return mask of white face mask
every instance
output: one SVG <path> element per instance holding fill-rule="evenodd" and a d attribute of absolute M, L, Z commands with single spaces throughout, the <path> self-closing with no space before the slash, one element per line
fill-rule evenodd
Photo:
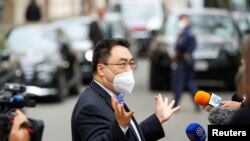
<path fill-rule="evenodd" d="M 187 25 L 184 21 L 183 21 L 179 21 L 178 23 L 178 27 L 181 32 Z"/>
<path fill-rule="evenodd" d="M 106 67 L 113 75 L 115 75 L 114 79 L 113 80 L 113 84 L 112 84 L 116 91 L 121 93 L 130 94 L 132 93 L 133 88 L 135 84 L 135 81 L 133 75 L 133 71 L 128 71 L 120 73 L 116 75 L 112 72 Z M 109 80 L 108 82 L 110 83 Z"/>

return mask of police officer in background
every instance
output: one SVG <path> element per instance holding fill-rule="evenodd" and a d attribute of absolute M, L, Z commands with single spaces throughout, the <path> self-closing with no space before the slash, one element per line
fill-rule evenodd
<path fill-rule="evenodd" d="M 172 71 L 172 87 L 174 94 L 175 104 L 178 105 L 181 98 L 181 95 L 185 87 L 187 87 L 191 94 L 193 101 L 194 94 L 196 93 L 197 89 L 194 82 L 194 77 L 195 79 L 194 72 L 194 60 L 192 56 L 193 53 L 196 47 L 196 39 L 192 32 L 191 27 L 191 23 L 189 17 L 186 15 L 181 15 L 178 22 L 179 34 L 177 38 L 175 50 L 175 55 L 172 61 L 171 67 Z M 198 105 L 195 105 L 197 111 L 199 111 L 199 109 Z"/>

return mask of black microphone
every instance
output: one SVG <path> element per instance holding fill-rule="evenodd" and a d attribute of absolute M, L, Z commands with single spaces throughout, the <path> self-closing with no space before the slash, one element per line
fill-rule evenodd
<path fill-rule="evenodd" d="M 206 133 L 206 132 L 202 126 L 200 124 L 196 123 L 191 123 L 187 126 L 186 131 L 186 133 L 188 137 L 190 140 L 191 141 L 205 141 L 207 136 Z"/>
<path fill-rule="evenodd" d="M 235 112 L 236 111 L 228 108 L 227 108 L 219 106 L 220 107 L 214 107 L 210 112 L 208 116 L 208 120 L 210 124 L 215 125 L 225 125 L 231 118 Z"/>

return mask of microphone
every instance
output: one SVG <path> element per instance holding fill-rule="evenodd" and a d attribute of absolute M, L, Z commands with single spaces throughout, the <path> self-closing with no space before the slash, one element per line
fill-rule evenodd
<path fill-rule="evenodd" d="M 228 108 L 227 108 L 219 106 L 220 107 L 216 107 L 211 110 L 208 116 L 208 121 L 211 123 L 209 124 L 216 125 L 225 125 L 231 118 L 235 112 L 236 111 Z"/>
<path fill-rule="evenodd" d="M 221 97 L 220 97 L 217 95 L 213 93 L 210 94 L 210 93 L 204 91 L 198 90 L 200 91 L 197 91 L 194 97 L 194 100 L 196 104 L 203 106 L 203 110 L 204 109 L 209 112 L 210 112 L 210 111 L 213 107 L 217 107 L 220 106 L 221 101 Z"/>
<path fill-rule="evenodd" d="M 190 140 L 191 141 L 205 141 L 207 136 L 206 137 L 206 132 L 202 126 L 200 124 L 196 123 L 192 123 L 188 125 L 186 129 L 186 133 L 188 137 Z"/>

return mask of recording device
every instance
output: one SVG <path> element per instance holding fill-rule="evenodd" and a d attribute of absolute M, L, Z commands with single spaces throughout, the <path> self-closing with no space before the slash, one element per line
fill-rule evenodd
<path fill-rule="evenodd" d="M 0 92 L 0 140 L 3 141 L 8 141 L 8 137 L 12 127 L 13 120 L 15 115 L 14 111 L 16 110 L 14 109 L 21 109 L 25 107 L 35 107 L 36 103 L 36 102 L 28 97 L 25 92 L 27 88 L 23 85 L 14 83 L 6 83 L 3 88 Z M 42 120 L 37 120 L 29 118 L 28 119 L 28 123 L 24 123 L 19 127 L 22 128 L 27 128 L 31 136 L 31 141 L 41 141 L 44 127 L 44 124 Z"/>
<path fill-rule="evenodd" d="M 196 104 L 203 106 L 203 110 L 204 109 L 209 112 L 210 112 L 212 108 L 220 106 L 221 101 L 221 97 L 220 97 L 217 95 L 213 93 L 210 94 L 210 93 L 204 91 L 198 90 L 200 91 L 197 91 L 194 97 L 194 100 Z"/>
<path fill-rule="evenodd" d="M 189 124 L 186 128 L 186 134 L 188 137 L 190 141 L 205 141 L 207 136 L 206 133 L 206 132 L 202 126 L 200 124 L 196 123 L 193 123 Z"/>
<path fill-rule="evenodd" d="M 208 116 L 208 120 L 210 124 L 215 125 L 225 125 L 231 118 L 235 112 L 235 110 L 227 108 L 225 108 L 220 106 L 218 107 L 214 107 L 210 112 Z"/>

